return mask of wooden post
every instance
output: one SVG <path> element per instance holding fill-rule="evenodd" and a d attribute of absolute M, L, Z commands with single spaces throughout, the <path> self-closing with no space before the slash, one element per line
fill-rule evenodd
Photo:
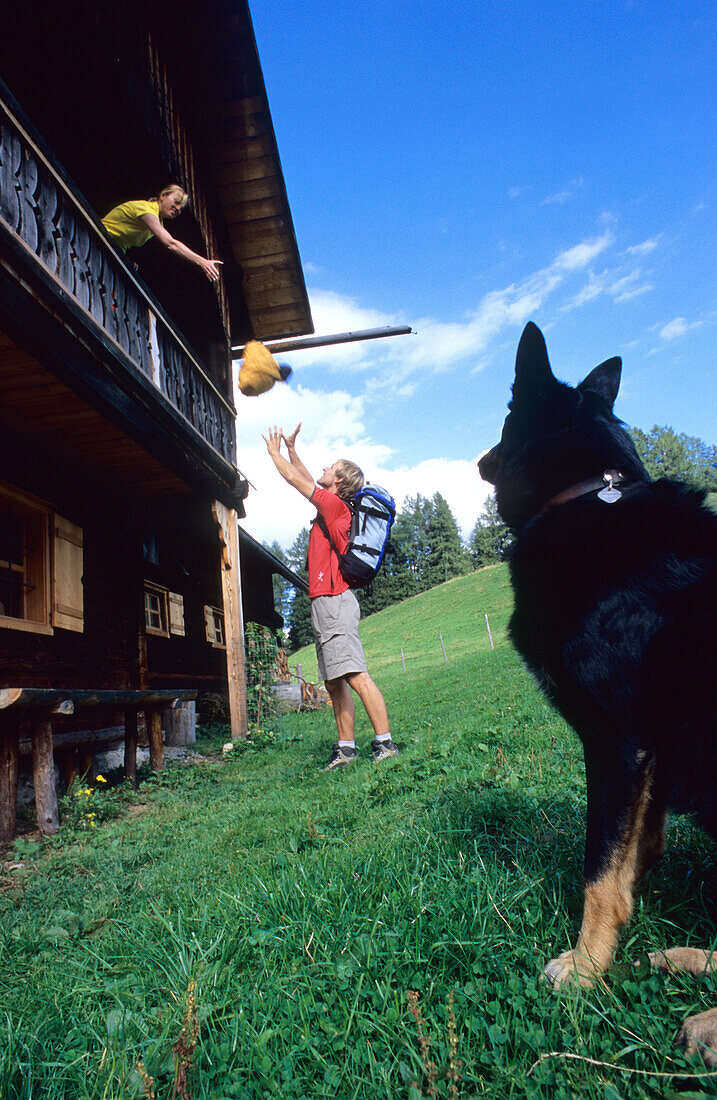
<path fill-rule="evenodd" d="M 405 673 L 405 664 L 404 651 L 402 647 L 400 651 L 401 655 L 402 664 L 403 670 L 404 675 Z"/>
<path fill-rule="evenodd" d="M 18 746 L 19 734 L 17 725 L 15 720 L 0 722 L 0 840 L 7 841 L 13 839 L 16 829 L 18 774 Z"/>
<path fill-rule="evenodd" d="M 136 787 L 138 726 L 138 713 L 136 707 L 126 707 L 125 712 L 125 730 L 124 763 L 125 776 L 130 780 L 132 786 Z"/>
<path fill-rule="evenodd" d="M 54 762 L 52 736 L 52 723 L 47 716 L 43 715 L 34 719 L 31 725 L 33 775 L 37 821 L 39 831 L 47 836 L 56 833 L 59 827 L 59 815 L 55 785 Z"/>
<path fill-rule="evenodd" d="M 213 515 L 219 529 L 219 537 L 222 549 L 221 558 L 222 585 L 226 643 L 228 686 L 232 741 L 246 737 L 248 732 L 247 699 L 244 650 L 244 634 L 241 593 L 238 522 L 236 511 L 215 500 L 212 505 Z"/>
<path fill-rule="evenodd" d="M 444 664 L 447 664 L 447 659 L 445 647 L 443 641 L 441 632 L 439 630 L 439 638 L 443 654 Z"/>
<path fill-rule="evenodd" d="M 165 744 L 173 746 L 181 746 L 196 742 L 196 704 L 194 700 L 181 702 L 173 706 L 165 707 L 162 711 L 162 721 Z"/>
<path fill-rule="evenodd" d="M 485 621 L 489 639 L 490 645 L 491 650 L 494 650 L 494 645 L 490 626 L 489 621 L 488 614 L 484 612 Z"/>
<path fill-rule="evenodd" d="M 150 754 L 150 768 L 156 772 L 162 772 L 164 768 L 164 752 L 162 726 L 162 716 L 160 708 L 152 708 L 144 712 L 147 724 Z"/>

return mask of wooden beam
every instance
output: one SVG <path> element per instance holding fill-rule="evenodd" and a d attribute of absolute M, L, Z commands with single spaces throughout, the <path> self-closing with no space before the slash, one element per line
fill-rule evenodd
<path fill-rule="evenodd" d="M 156 708 L 152 708 L 145 712 L 147 723 L 150 754 L 150 768 L 156 772 L 163 772 L 165 763 L 162 729 L 162 720 L 161 711 Z"/>
<path fill-rule="evenodd" d="M 9 841 L 15 836 L 16 824 L 18 777 L 18 729 L 16 723 L 6 721 L 0 724 L 0 840 Z"/>
<path fill-rule="evenodd" d="M 129 779 L 133 787 L 136 787 L 137 779 L 137 753 L 138 731 L 138 713 L 136 707 L 128 707 L 125 711 L 125 732 L 124 763 L 125 777 Z"/>
<path fill-rule="evenodd" d="M 33 777 L 38 830 L 45 835 L 51 835 L 57 832 L 59 827 L 59 815 L 55 784 L 52 727 L 51 720 L 44 715 L 35 718 L 31 725 L 32 743 Z"/>
<path fill-rule="evenodd" d="M 248 736 L 247 700 L 244 649 L 244 630 L 241 597 L 241 584 L 237 513 L 216 500 L 212 505 L 212 512 L 218 527 L 221 547 L 221 566 L 227 661 L 228 684 L 232 741 Z"/>

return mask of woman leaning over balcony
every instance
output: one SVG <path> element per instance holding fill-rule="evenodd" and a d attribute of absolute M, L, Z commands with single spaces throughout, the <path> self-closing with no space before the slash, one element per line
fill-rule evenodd
<path fill-rule="evenodd" d="M 219 280 L 219 267 L 223 261 L 209 259 L 201 256 L 173 237 L 162 223 L 178 216 L 187 204 L 188 194 L 177 184 L 170 184 L 160 191 L 158 197 L 147 200 L 133 200 L 120 204 L 109 212 L 102 220 L 102 224 L 115 245 L 123 251 L 141 246 L 154 236 L 170 251 L 199 266 L 211 282 Z"/>

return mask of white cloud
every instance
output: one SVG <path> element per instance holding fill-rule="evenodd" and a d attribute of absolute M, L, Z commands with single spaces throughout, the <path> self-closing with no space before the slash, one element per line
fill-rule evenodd
<path fill-rule="evenodd" d="M 659 331 L 659 335 L 664 339 L 669 340 L 681 337 L 691 330 L 701 326 L 701 321 L 687 322 L 684 317 L 677 317 L 662 327 Z"/>
<path fill-rule="evenodd" d="M 638 267 L 632 271 L 623 275 L 618 271 L 605 270 L 598 274 L 590 271 L 587 284 L 560 309 L 564 312 L 579 307 L 601 295 L 612 297 L 615 302 L 622 302 L 629 301 L 648 292 L 653 289 L 652 284 L 641 281 L 644 277 Z"/>
<path fill-rule="evenodd" d="M 363 424 L 363 399 L 340 391 L 317 392 L 305 387 L 277 386 L 257 399 L 238 397 L 238 467 L 254 486 L 245 503 L 247 514 L 241 525 L 257 539 L 271 543 L 276 540 L 287 549 L 315 514 L 313 507 L 281 478 L 268 455 L 262 436 L 274 423 L 290 431 L 301 420 L 302 429 L 297 441 L 297 449 L 303 462 L 314 476 L 319 476 L 324 466 L 339 457 L 350 457 L 360 465 L 368 479 L 387 488 L 396 499 L 399 509 L 405 499 L 418 493 L 428 497 L 441 491 L 466 537 L 470 532 L 492 488 L 481 481 L 476 466 L 477 456 L 467 459 L 428 458 L 413 466 L 396 463 L 391 449 L 370 439 Z"/>
<path fill-rule="evenodd" d="M 483 508 L 489 488 L 479 480 L 474 458 L 457 460 L 431 454 L 415 466 L 408 466 L 389 447 L 375 442 L 366 426 L 369 408 L 374 399 L 409 401 L 425 376 L 448 372 L 459 364 L 474 371 L 488 362 L 493 344 L 508 329 L 518 329 L 544 308 L 549 297 L 568 285 L 613 243 L 612 231 L 601 234 L 560 252 L 547 266 L 506 287 L 486 293 L 473 311 L 456 321 L 405 318 L 361 306 L 356 300 L 325 290 L 311 290 L 310 297 L 317 333 L 326 334 L 412 322 L 418 334 L 281 355 L 292 363 L 295 372 L 288 385 L 279 384 L 258 399 L 237 395 L 238 466 L 255 486 L 246 503 L 247 517 L 243 524 L 256 538 L 289 547 L 300 529 L 313 519 L 314 509 L 282 481 L 269 458 L 261 435 L 274 423 L 289 431 L 301 420 L 300 455 L 314 476 L 318 476 L 324 465 L 346 455 L 359 463 L 370 480 L 384 484 L 400 502 L 407 496 L 443 493 L 466 536 Z M 599 281 L 595 293 L 603 293 L 609 284 L 615 293 L 628 293 L 635 283 L 607 275 L 590 277 Z"/>
<path fill-rule="evenodd" d="M 658 247 L 659 241 L 659 237 L 648 239 L 636 245 L 629 247 L 625 250 L 626 254 L 631 255 L 644 255 L 653 251 Z"/>
<path fill-rule="evenodd" d="M 548 196 L 542 201 L 542 205 L 561 205 L 573 198 L 584 186 L 584 180 L 582 176 L 571 181 L 567 188 L 563 190 Z"/>
<path fill-rule="evenodd" d="M 549 265 L 504 288 L 487 293 L 474 310 L 458 321 L 443 321 L 430 316 L 414 319 L 363 307 L 353 299 L 330 291 L 312 288 L 309 293 L 316 332 L 320 334 L 347 332 L 411 322 L 416 334 L 279 355 L 279 360 L 291 363 L 298 378 L 304 371 L 307 384 L 315 379 L 308 371 L 321 366 L 323 371 L 361 373 L 367 375 L 366 392 L 374 394 L 405 394 L 415 375 L 443 373 L 468 359 L 481 357 L 491 342 L 506 328 L 522 326 L 542 308 L 547 298 L 569 279 L 585 268 L 613 243 L 612 233 L 607 231 L 600 236 L 588 239 L 559 253 Z"/>

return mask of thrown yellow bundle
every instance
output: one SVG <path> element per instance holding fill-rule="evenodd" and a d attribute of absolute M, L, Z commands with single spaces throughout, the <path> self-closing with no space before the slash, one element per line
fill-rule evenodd
<path fill-rule="evenodd" d="M 240 391 L 247 396 L 257 396 L 269 390 L 276 381 L 286 381 L 292 372 L 290 367 L 278 363 L 264 345 L 258 341 L 250 341 L 245 348 L 238 381 Z"/>

